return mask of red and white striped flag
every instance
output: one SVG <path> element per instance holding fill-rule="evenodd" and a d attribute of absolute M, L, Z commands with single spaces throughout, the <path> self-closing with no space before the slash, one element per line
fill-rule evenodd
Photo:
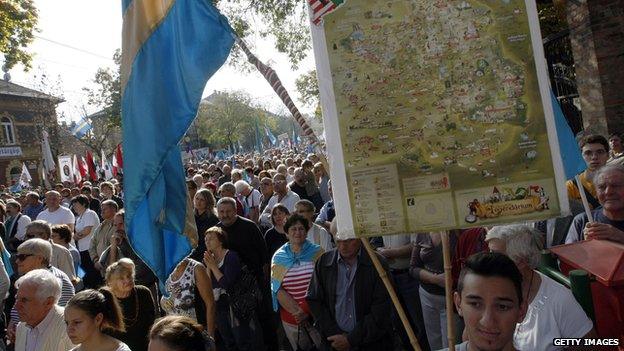
<path fill-rule="evenodd" d="M 310 7 L 312 11 L 312 21 L 315 25 L 319 24 L 323 16 L 331 12 L 338 6 L 344 2 L 344 0 L 308 0 Z"/>

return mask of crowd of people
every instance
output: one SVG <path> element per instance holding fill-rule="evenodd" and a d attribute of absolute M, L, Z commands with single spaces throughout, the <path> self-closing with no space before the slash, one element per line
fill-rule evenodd
<path fill-rule="evenodd" d="M 318 155 L 273 149 L 262 154 L 237 155 L 227 160 L 209 160 L 186 165 L 187 186 L 193 205 L 199 240 L 197 247 L 177 265 L 166 281 L 161 283 L 133 249 L 125 233 L 122 180 L 82 183 L 80 188 L 58 183 L 53 190 L 18 194 L 2 193 L 0 207 L 2 259 L 0 263 L 0 295 L 3 299 L 5 333 L 0 348 L 19 351 L 66 350 L 154 351 L 159 350 L 410 350 L 410 344 L 383 283 L 361 241 L 336 236 L 336 217 L 330 177 Z M 536 223 L 450 231 L 455 310 L 447 311 L 441 232 L 379 236 L 370 240 L 399 297 L 402 306 L 423 350 L 447 349 L 447 314 L 454 320 L 458 350 L 557 350 L 552 339 L 596 336 L 593 324 L 569 290 L 537 270 L 542 248 L 589 239 L 624 241 L 624 159 L 620 137 L 587 136 L 579 143 L 588 168 L 580 177 L 593 207 L 594 222 L 590 224 L 579 203 L 579 190 L 574 183 L 567 184 L 574 215 Z"/>

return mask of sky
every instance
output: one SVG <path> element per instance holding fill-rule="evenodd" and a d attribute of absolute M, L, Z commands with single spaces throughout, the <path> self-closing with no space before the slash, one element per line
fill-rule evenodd
<path fill-rule="evenodd" d="M 87 106 L 87 98 L 82 88 L 90 85 L 99 67 L 114 67 L 112 56 L 115 50 L 121 47 L 121 5 L 119 0 L 34 0 L 39 12 L 39 30 L 34 41 L 27 49 L 34 54 L 31 71 L 25 72 L 22 65 L 17 65 L 9 71 L 12 82 L 31 88 L 39 89 L 42 75 L 54 86 L 57 82 L 66 102 L 59 104 L 57 111 L 60 120 L 77 121 L 84 115 L 83 105 L 89 113 L 97 112 L 96 106 Z M 255 69 L 248 73 L 243 73 L 225 64 L 209 81 L 203 95 L 207 96 L 216 90 L 243 90 L 250 94 L 256 103 L 267 108 L 273 112 L 284 111 L 283 105 L 268 83 Z M 258 39 L 252 51 L 264 62 L 270 65 L 276 71 L 293 99 L 302 111 L 309 113 L 313 110 L 298 102 L 295 81 L 298 76 L 315 68 L 312 52 L 300 65 L 298 71 L 293 71 L 286 56 L 277 52 L 271 41 Z"/>

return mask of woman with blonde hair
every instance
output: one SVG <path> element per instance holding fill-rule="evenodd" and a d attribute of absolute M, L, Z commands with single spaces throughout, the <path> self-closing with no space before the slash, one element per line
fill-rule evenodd
<path fill-rule="evenodd" d="M 104 332 L 114 331 L 119 332 L 123 331 L 125 327 L 121 310 L 116 299 L 108 289 L 104 288 L 99 290 L 93 290 L 91 289 L 80 292 L 70 299 L 64 310 L 65 321 L 67 326 L 67 334 L 72 343 L 78 345 L 71 351 L 89 351 L 93 350 L 104 351 L 131 351 L 128 345 L 115 338 L 108 335 Z"/>
<path fill-rule="evenodd" d="M 215 203 L 215 199 L 212 193 L 207 188 L 203 188 L 197 191 L 193 199 L 194 209 L 194 214 L 197 230 L 200 237 L 205 233 L 207 229 L 217 224 L 219 221 L 216 214 Z M 200 239 L 197 246 L 190 255 L 190 257 L 197 261 L 201 261 L 206 248 L 204 241 Z"/>
<path fill-rule="evenodd" d="M 128 344 L 132 351 L 147 351 L 148 343 L 147 335 L 155 319 L 155 314 L 153 298 L 151 292 L 147 287 L 140 285 L 135 285 L 135 264 L 131 259 L 123 258 L 108 267 L 105 274 L 106 284 L 117 299 L 121 307 L 122 312 L 125 325 L 125 331 L 114 331 L 109 334 Z"/>

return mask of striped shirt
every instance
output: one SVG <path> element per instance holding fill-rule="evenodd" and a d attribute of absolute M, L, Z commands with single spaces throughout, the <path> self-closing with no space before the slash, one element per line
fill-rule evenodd
<path fill-rule="evenodd" d="M 75 294 L 75 290 L 70 279 L 64 272 L 57 268 L 53 266 L 49 266 L 48 270 L 56 276 L 61 284 L 61 295 L 57 304 L 63 308 L 67 303 Z M 10 313 L 10 317 L 11 323 L 16 323 L 21 322 L 15 306 L 13 306 Z"/>
<path fill-rule="evenodd" d="M 306 313 L 310 314 L 309 308 L 305 299 L 310 281 L 314 270 L 314 262 L 301 262 L 295 264 L 288 270 L 283 279 L 281 286 L 281 288 L 291 296 Z M 288 323 L 296 324 L 294 317 L 283 308 L 281 308 L 280 313 L 281 319 Z"/>

